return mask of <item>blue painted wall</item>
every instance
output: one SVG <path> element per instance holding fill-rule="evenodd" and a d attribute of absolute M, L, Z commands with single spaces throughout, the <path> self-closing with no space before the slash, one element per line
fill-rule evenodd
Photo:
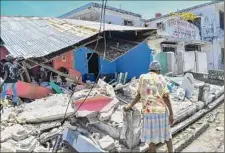
<path fill-rule="evenodd" d="M 80 48 L 74 51 L 74 68 L 82 74 L 87 74 L 88 72 L 88 68 L 86 67 L 87 65 L 88 60 L 87 59 L 87 53 L 91 53 L 91 51 L 86 48 L 82 47 L 84 48 Z"/>
<path fill-rule="evenodd" d="M 113 62 L 109 62 L 108 60 L 103 60 L 103 58 L 99 56 L 99 69 L 100 71 L 100 66 L 103 65 L 101 72 L 101 74 L 106 74 L 113 73 L 118 72 L 116 73 L 124 72 L 122 73 L 128 72 L 128 79 L 130 79 L 134 77 L 138 78 L 141 74 L 146 73 L 148 72 L 148 68 L 150 63 L 153 59 L 151 52 L 152 51 L 145 42 L 143 42 L 134 48 L 130 50 L 130 51 Z M 86 48 L 81 48 L 74 51 L 74 59 L 75 69 L 82 73 L 83 74 L 87 74 L 88 72 L 88 68 L 84 66 L 86 66 L 88 62 L 86 57 L 87 53 L 92 53 L 92 51 Z"/>
<path fill-rule="evenodd" d="M 83 74 L 87 74 L 88 72 L 88 67 L 86 67 L 88 64 L 87 53 L 92 53 L 92 51 L 84 47 L 82 48 L 80 48 L 75 51 L 74 52 L 74 59 L 75 69 Z M 103 60 L 103 58 L 99 57 L 99 69 L 100 71 L 100 66 L 103 65 L 102 69 L 101 70 L 101 74 L 105 74 L 114 73 L 116 72 L 116 64 L 117 63 L 113 62 L 112 63 L 107 60 Z"/>
<path fill-rule="evenodd" d="M 149 65 L 150 63 L 153 59 L 153 57 L 151 53 L 152 50 L 149 47 L 145 42 L 144 42 L 140 44 L 121 57 L 116 61 L 117 71 L 118 72 L 128 72 L 128 79 L 130 79 L 134 77 L 136 77 L 138 78 L 141 74 L 149 72 L 148 71 Z"/>

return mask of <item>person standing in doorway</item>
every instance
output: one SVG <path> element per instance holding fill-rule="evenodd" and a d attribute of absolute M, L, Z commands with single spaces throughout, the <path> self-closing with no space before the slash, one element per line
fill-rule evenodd
<path fill-rule="evenodd" d="M 160 63 L 158 61 L 154 61 L 149 65 L 150 72 L 146 74 L 140 76 L 137 94 L 135 98 L 132 103 L 124 107 L 125 112 L 129 110 L 140 100 L 142 103 L 143 108 L 142 111 L 144 119 L 143 128 L 141 136 L 141 141 L 149 144 L 149 152 L 156 152 L 156 144 L 166 142 L 167 146 L 169 152 L 173 152 L 172 137 L 170 129 L 170 126 L 173 122 L 173 112 L 170 101 L 169 95 L 169 91 L 164 77 L 160 75 L 161 67 Z"/>
<path fill-rule="evenodd" d="M 14 59 L 15 59 L 12 55 L 8 54 L 6 58 L 7 62 L 3 65 L 4 81 L 3 88 L 1 94 L 1 101 L 4 102 L 6 96 L 9 89 L 12 88 L 13 96 L 13 103 L 14 107 L 18 105 L 18 97 L 16 88 L 16 84 L 18 81 L 19 71 L 19 67 L 17 63 L 14 63 Z"/>

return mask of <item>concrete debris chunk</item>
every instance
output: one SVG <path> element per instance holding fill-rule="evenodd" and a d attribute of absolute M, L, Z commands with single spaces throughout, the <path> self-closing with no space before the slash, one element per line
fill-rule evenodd
<path fill-rule="evenodd" d="M 192 94 L 193 96 L 194 88 L 194 80 L 195 82 L 193 75 L 191 73 L 187 73 L 184 77 L 182 81 L 181 87 L 186 91 L 186 96 L 187 98 L 191 98 Z"/>
<path fill-rule="evenodd" d="M 111 103 L 104 107 L 104 109 L 100 112 L 99 116 L 99 120 L 101 121 L 108 120 L 112 115 L 116 107 L 117 109 L 118 105 L 118 101 L 119 103 L 118 99 L 114 98 Z"/>
<path fill-rule="evenodd" d="M 180 100 L 184 101 L 185 97 L 185 90 L 182 88 L 178 88 L 177 91 L 176 97 Z"/>
<path fill-rule="evenodd" d="M 4 131 L 1 131 L 1 142 L 3 142 L 7 140 L 8 139 L 12 138 L 12 133 L 15 132 L 16 132 L 21 129 L 23 130 L 24 129 L 21 125 L 17 124 L 14 125 L 6 128 L 5 129 Z"/>
<path fill-rule="evenodd" d="M 219 131 L 223 131 L 225 129 L 222 127 L 216 127 L 216 130 Z"/>
<path fill-rule="evenodd" d="M 108 135 L 106 136 L 105 136 L 98 141 L 99 144 L 102 149 L 108 151 L 113 150 L 115 147 L 114 141 L 115 142 L 113 138 L 112 138 Z"/>
<path fill-rule="evenodd" d="M 123 125 L 121 133 L 120 139 L 122 139 L 128 148 L 131 149 L 138 145 L 140 143 L 140 139 L 142 124 L 142 119 L 141 112 L 137 109 L 133 110 L 135 111 L 131 111 L 124 113 L 123 119 Z"/>
<path fill-rule="evenodd" d="M 1 152 L 16 152 L 16 147 L 18 147 L 14 145 L 9 142 L 3 142 L 5 143 L 1 143 Z"/>
<path fill-rule="evenodd" d="M 12 136 L 13 139 L 17 141 L 19 141 L 23 140 L 28 137 L 29 133 L 30 132 L 28 132 L 24 129 L 20 129 L 16 131 L 13 131 Z"/>
<path fill-rule="evenodd" d="M 105 92 L 105 95 L 111 97 L 111 98 L 115 98 L 116 97 L 113 87 L 105 82 L 101 79 L 98 80 L 98 85 L 104 94 Z"/>
<path fill-rule="evenodd" d="M 64 115 L 69 99 L 69 95 L 65 94 L 56 94 L 45 98 L 36 100 L 31 103 L 30 103 L 24 105 L 24 110 L 27 110 L 18 115 L 20 116 L 18 117 L 25 118 L 27 123 L 38 123 L 47 121 L 51 121 L 59 119 L 61 119 L 65 116 Z M 67 115 L 68 115 L 72 114 L 73 110 L 70 106 L 68 109 Z"/>
<path fill-rule="evenodd" d="M 16 148 L 16 152 L 32 152 L 35 148 L 38 142 L 36 138 L 34 136 L 30 136 L 30 137 L 20 142 L 20 143 L 19 147 Z"/>

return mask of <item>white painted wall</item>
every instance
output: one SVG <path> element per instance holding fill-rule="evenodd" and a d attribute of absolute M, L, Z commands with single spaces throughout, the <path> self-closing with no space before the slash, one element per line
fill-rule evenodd
<path fill-rule="evenodd" d="M 221 63 L 221 50 L 224 46 L 224 30 L 220 29 L 219 13 L 219 9 L 223 11 L 224 11 L 224 2 L 221 2 L 216 4 L 210 5 L 195 9 L 188 11 L 194 13 L 201 17 L 201 31 L 202 35 L 201 36 L 201 40 L 208 41 L 212 42 L 212 46 L 205 47 L 203 50 L 205 51 L 208 49 L 209 51 L 207 52 L 208 66 L 209 69 L 224 69 L 224 64 Z M 148 24 L 150 28 L 157 28 L 157 23 L 167 20 L 172 17 L 167 17 L 163 18 L 160 18 L 156 20 L 150 22 L 146 22 L 146 24 Z"/>
<path fill-rule="evenodd" d="M 142 21 L 141 17 L 132 16 L 132 15 L 125 14 L 118 12 L 106 9 L 105 13 L 105 17 L 106 23 L 112 22 L 111 23 L 111 24 L 122 25 L 124 25 L 124 20 L 127 20 L 132 21 L 135 27 L 139 27 L 144 26 L 144 22 Z M 90 12 L 93 13 L 98 13 L 100 16 L 101 12 L 101 9 L 99 8 L 93 8 L 89 9 L 86 9 L 82 11 L 76 13 L 66 18 L 71 18 L 71 19 L 75 18 L 80 15 Z"/>
<path fill-rule="evenodd" d="M 208 65 L 209 69 L 219 69 L 223 70 L 224 69 L 224 65 L 221 62 L 221 48 L 223 47 L 224 37 L 224 30 L 220 29 L 219 12 L 219 8 L 214 4 L 215 5 L 211 5 L 196 9 L 191 11 L 192 12 L 200 16 L 201 16 L 202 20 L 201 22 L 202 34 L 202 40 L 207 40 L 212 42 L 212 50 L 209 51 L 207 55 L 208 57 Z M 222 3 L 218 5 L 224 5 L 224 2 L 220 2 Z"/>

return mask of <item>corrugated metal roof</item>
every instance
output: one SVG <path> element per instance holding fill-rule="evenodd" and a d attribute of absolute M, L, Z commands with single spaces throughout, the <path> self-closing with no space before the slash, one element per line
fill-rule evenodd
<path fill-rule="evenodd" d="M 10 53 L 16 56 L 24 56 L 24 58 L 37 57 L 41 57 L 52 53 L 62 49 L 76 44 L 83 40 L 84 40 L 98 33 L 100 25 L 101 24 L 97 22 L 83 21 L 81 20 L 67 19 L 51 18 L 27 17 L 1 17 L 1 38 L 4 42 L 4 46 L 7 48 Z M 106 24 L 105 29 L 107 31 L 116 31 L 139 30 L 152 30 L 152 29 L 132 27 L 115 25 L 110 24 Z"/>

